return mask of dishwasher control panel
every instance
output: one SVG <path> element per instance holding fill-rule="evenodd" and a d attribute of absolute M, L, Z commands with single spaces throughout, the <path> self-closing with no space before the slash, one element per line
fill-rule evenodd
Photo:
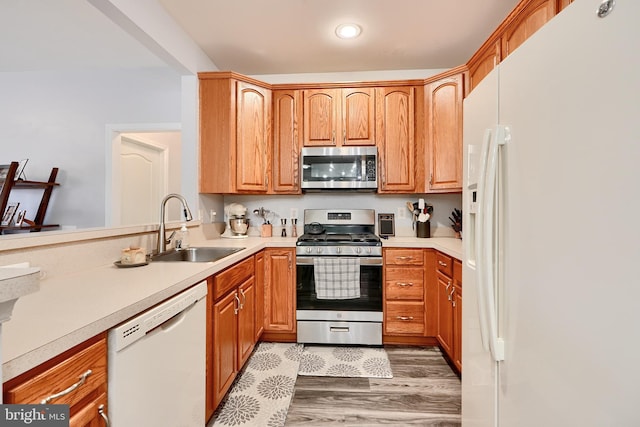
<path fill-rule="evenodd" d="M 157 305 L 143 313 L 113 329 L 110 334 L 110 341 L 109 345 L 116 351 L 120 351 L 129 345 L 142 338 L 151 331 L 192 306 L 207 295 L 207 285 L 205 280 L 196 285 L 164 302 Z"/>

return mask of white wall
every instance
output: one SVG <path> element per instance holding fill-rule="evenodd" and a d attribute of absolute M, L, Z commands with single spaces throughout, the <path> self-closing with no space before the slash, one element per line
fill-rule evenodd
<path fill-rule="evenodd" d="M 60 167 L 58 182 L 62 185 L 54 190 L 46 221 L 81 228 L 105 226 L 105 157 L 106 125 L 113 123 L 181 123 L 181 76 L 168 68 L 134 69 L 121 69 L 42 72 L 0 73 L 0 115 L 2 122 L 0 129 L 0 163 L 29 158 L 25 173 L 29 179 L 46 180 L 51 167 Z M 10 199 L 22 197 L 16 192 Z M 31 201 L 30 212 L 36 212 Z M 33 218 L 33 214 L 26 213 L 28 218 Z"/>

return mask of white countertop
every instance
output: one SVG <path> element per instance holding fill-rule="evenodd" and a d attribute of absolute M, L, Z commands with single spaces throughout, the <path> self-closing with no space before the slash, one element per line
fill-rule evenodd
<path fill-rule="evenodd" d="M 244 247 L 244 249 L 216 262 L 204 263 L 178 262 L 152 262 L 145 266 L 133 268 L 118 268 L 112 263 L 65 276 L 40 280 L 40 291 L 21 297 L 14 308 L 11 320 L 3 324 L 2 336 L 3 380 L 8 380 L 38 365 L 80 343 L 115 326 L 145 310 L 245 258 L 267 247 L 294 247 L 296 238 L 270 238 L 250 237 L 245 239 L 212 239 L 196 246 Z M 435 238 L 395 237 L 383 241 L 383 247 L 410 247 L 436 249 L 462 260 L 462 245 L 460 240 L 452 238 Z"/>

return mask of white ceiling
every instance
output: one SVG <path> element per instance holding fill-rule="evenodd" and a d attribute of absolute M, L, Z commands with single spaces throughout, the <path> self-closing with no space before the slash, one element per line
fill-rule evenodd
<path fill-rule="evenodd" d="M 250 75 L 262 74 L 451 68 L 466 62 L 520 0 L 158 0 L 221 70 L 230 70 Z M 354 21 L 362 27 L 362 35 L 356 40 L 339 40 L 334 33 L 337 24 Z"/>
<path fill-rule="evenodd" d="M 520 0 L 157 0 L 164 7 L 221 70 L 230 70 L 249 75 L 391 70 L 434 69 L 449 68 L 465 63 L 504 18 Z M 167 65 L 85 0 L 0 0 L 0 71 L 15 71 L 104 67 L 154 67 Z M 337 39 L 334 34 L 335 27 L 342 22 L 356 22 L 364 28 L 359 39 L 349 41 Z"/>

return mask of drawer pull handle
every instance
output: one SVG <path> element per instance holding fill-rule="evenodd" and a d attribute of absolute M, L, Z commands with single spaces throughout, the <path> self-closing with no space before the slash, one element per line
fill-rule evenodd
<path fill-rule="evenodd" d="M 412 316 L 397 316 L 397 319 L 403 321 L 409 321 L 414 320 L 414 317 Z"/>
<path fill-rule="evenodd" d="M 331 326 L 330 328 L 330 332 L 349 332 L 349 327 L 337 327 Z"/>
<path fill-rule="evenodd" d="M 413 260 L 413 256 L 398 256 L 397 255 L 396 260 L 402 261 L 407 260 Z"/>
<path fill-rule="evenodd" d="M 440 261 L 438 261 L 438 264 L 443 267 L 447 267 L 447 263 Z"/>
<path fill-rule="evenodd" d="M 80 377 L 79 381 L 74 384 L 66 389 L 58 393 L 52 395 L 42 400 L 39 404 L 47 404 L 53 400 L 59 398 L 68 394 L 72 392 L 85 383 L 88 376 L 92 374 L 92 370 L 90 369 L 83 373 Z"/>
<path fill-rule="evenodd" d="M 98 408 L 98 411 L 99 415 L 103 418 L 105 425 L 105 427 L 109 427 L 111 425 L 107 416 L 104 412 L 104 404 L 100 404 Z"/>
<path fill-rule="evenodd" d="M 406 283 L 399 282 L 398 285 L 402 287 L 409 287 L 414 286 L 414 283 L 410 282 Z"/>

